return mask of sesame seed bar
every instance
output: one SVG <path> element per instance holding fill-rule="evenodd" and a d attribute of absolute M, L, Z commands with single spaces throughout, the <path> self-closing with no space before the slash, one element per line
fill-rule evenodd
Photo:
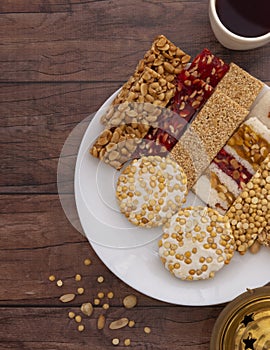
<path fill-rule="evenodd" d="M 216 90 L 223 93 L 239 104 L 241 106 L 249 110 L 258 95 L 264 86 L 264 84 L 259 80 L 252 76 L 234 63 L 230 63 L 230 69 L 219 83 L 216 88 Z"/>
<path fill-rule="evenodd" d="M 182 137 L 172 150 L 170 157 L 177 161 L 183 168 L 186 173 L 188 180 L 188 188 L 190 189 L 198 179 L 235 130 L 243 121 L 247 117 L 248 111 L 240 106 L 238 104 L 222 93 L 215 91 L 202 108 Z"/>

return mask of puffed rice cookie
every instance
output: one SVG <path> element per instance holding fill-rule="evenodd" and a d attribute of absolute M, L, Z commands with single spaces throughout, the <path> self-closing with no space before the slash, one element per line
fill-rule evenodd
<path fill-rule="evenodd" d="M 135 159 L 123 170 L 118 179 L 116 194 L 121 212 L 123 213 L 132 224 L 149 228 L 159 226 L 165 223 L 173 214 L 179 210 L 182 205 L 186 200 L 187 190 L 187 179 L 182 169 L 177 163 L 170 159 L 158 156 L 145 156 L 139 159 Z"/>
<path fill-rule="evenodd" d="M 230 223 L 227 218 L 219 214 L 217 211 L 207 207 L 198 206 L 181 209 L 165 224 L 163 230 L 164 234 L 159 241 L 159 255 L 166 269 L 171 272 L 174 276 L 183 280 L 196 280 L 213 278 L 216 272 L 221 269 L 224 265 L 229 263 L 233 256 L 235 248 L 234 239 L 231 233 Z"/>

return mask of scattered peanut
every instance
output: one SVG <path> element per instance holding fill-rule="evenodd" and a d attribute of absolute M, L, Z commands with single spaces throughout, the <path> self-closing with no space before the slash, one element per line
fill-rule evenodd
<path fill-rule="evenodd" d="M 92 261 L 88 258 L 84 260 L 84 265 L 88 266 L 91 265 Z"/>
<path fill-rule="evenodd" d="M 128 338 L 124 340 L 124 344 L 125 346 L 129 346 L 131 344 L 131 340 Z"/>
<path fill-rule="evenodd" d="M 58 280 L 56 283 L 56 284 L 58 287 L 62 287 L 63 285 L 63 281 L 62 280 Z"/>
<path fill-rule="evenodd" d="M 82 295 L 84 292 L 84 288 L 81 287 L 77 289 L 77 293 L 80 295 Z"/>
<path fill-rule="evenodd" d="M 102 304 L 104 305 L 102 306 L 104 310 L 110 309 L 109 308 L 109 304 L 108 303 L 104 303 L 106 304 Z"/>
<path fill-rule="evenodd" d="M 103 283 L 104 281 L 104 277 L 103 276 L 99 276 L 97 279 L 98 284 L 99 283 Z"/>
<path fill-rule="evenodd" d="M 97 298 L 103 299 L 105 295 L 103 292 L 99 292 L 97 296 L 99 297 Z"/>
<path fill-rule="evenodd" d="M 116 346 L 119 345 L 120 341 L 118 338 L 114 338 L 113 340 L 112 338 L 112 344 Z"/>
<path fill-rule="evenodd" d="M 100 304 L 100 299 L 96 298 L 95 298 L 93 302 L 95 304 L 93 305 L 97 305 L 96 306 Z"/>
<path fill-rule="evenodd" d="M 69 318 L 71 319 L 75 318 L 75 313 L 73 312 L 69 312 L 68 315 Z"/>
<path fill-rule="evenodd" d="M 81 324 L 77 326 L 79 327 L 77 328 L 79 332 L 85 331 L 83 330 L 85 329 L 84 325 Z"/>
<path fill-rule="evenodd" d="M 51 282 L 55 281 L 56 277 L 54 275 L 50 275 L 49 278 L 49 279 Z"/>
<path fill-rule="evenodd" d="M 76 274 L 75 277 L 75 281 L 81 281 L 82 278 L 80 274 Z"/>
<path fill-rule="evenodd" d="M 114 297 L 114 293 L 112 292 L 108 292 L 107 295 L 108 299 L 112 299 Z"/>
<path fill-rule="evenodd" d="M 75 317 L 75 321 L 78 323 L 80 323 L 82 321 L 82 317 L 80 315 L 76 315 Z"/>
<path fill-rule="evenodd" d="M 144 326 L 144 332 L 147 334 L 151 333 L 151 328 L 146 326 L 145 328 Z"/>
<path fill-rule="evenodd" d="M 135 326 L 135 321 L 134 320 L 130 320 L 128 324 L 129 327 L 132 328 Z"/>
<path fill-rule="evenodd" d="M 253 254 L 254 254 L 258 253 L 261 247 L 261 246 L 258 240 L 256 240 L 249 249 L 249 251 Z"/>

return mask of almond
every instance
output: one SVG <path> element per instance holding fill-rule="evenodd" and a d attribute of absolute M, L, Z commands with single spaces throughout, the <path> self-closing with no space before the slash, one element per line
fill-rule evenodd
<path fill-rule="evenodd" d="M 124 328 L 124 327 L 128 325 L 129 322 L 128 318 L 122 318 L 120 319 L 119 319 L 110 323 L 109 328 L 113 330 L 118 329 Z"/>
<path fill-rule="evenodd" d="M 66 294 L 62 295 L 59 299 L 61 302 L 66 303 L 74 300 L 76 295 L 72 293 L 68 294 Z"/>

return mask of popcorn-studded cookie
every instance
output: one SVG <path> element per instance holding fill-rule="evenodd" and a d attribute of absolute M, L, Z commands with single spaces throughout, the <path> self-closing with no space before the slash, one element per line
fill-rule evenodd
<path fill-rule="evenodd" d="M 155 227 L 164 224 L 182 205 L 185 202 L 187 193 L 187 179 L 180 166 L 172 160 L 158 156 L 151 156 L 133 160 L 122 172 L 119 177 L 117 184 L 116 194 L 119 204 L 120 210 L 132 224 L 145 227 Z"/>
<path fill-rule="evenodd" d="M 159 255 L 166 269 L 171 272 L 174 276 L 183 280 L 196 280 L 212 278 L 223 266 L 231 261 L 234 253 L 234 239 L 231 233 L 230 225 L 228 219 L 213 209 L 199 206 L 200 207 L 189 207 L 184 209 L 180 209 L 164 226 L 163 231 L 164 233 L 159 242 Z"/>

